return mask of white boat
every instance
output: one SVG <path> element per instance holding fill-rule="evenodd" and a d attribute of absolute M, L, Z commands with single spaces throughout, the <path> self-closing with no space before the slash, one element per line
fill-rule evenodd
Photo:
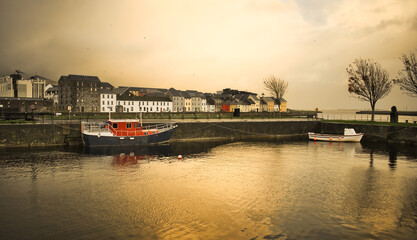
<path fill-rule="evenodd" d="M 308 132 L 309 140 L 320 141 L 341 142 L 360 142 L 364 134 L 362 133 L 356 133 L 354 129 L 352 128 L 345 128 L 344 130 L 344 134 L 342 135 L 332 134 L 328 134 L 318 133 Z"/>

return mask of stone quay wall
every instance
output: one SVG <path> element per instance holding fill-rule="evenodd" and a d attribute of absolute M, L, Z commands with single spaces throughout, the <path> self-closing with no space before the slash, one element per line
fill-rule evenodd
<path fill-rule="evenodd" d="M 174 142 L 191 141 L 254 141 L 262 140 L 279 141 L 308 141 L 307 132 L 316 132 L 333 133 L 342 134 L 344 128 L 353 128 L 358 132 L 366 133 L 362 141 L 375 142 L 401 143 L 408 144 L 417 145 L 417 126 L 390 126 L 368 125 L 352 124 L 332 123 L 317 121 L 220 121 L 200 121 L 198 122 L 185 122 L 177 123 L 178 126 L 170 140 Z M 34 124 L 0 124 L 0 147 L 27 146 L 41 146 L 78 145 L 82 144 L 80 122 L 76 123 Z"/>

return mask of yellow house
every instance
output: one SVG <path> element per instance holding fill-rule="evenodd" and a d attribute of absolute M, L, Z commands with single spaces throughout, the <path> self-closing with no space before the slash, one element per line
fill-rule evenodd
<path fill-rule="evenodd" d="M 262 111 L 273 112 L 274 112 L 274 109 L 275 101 L 273 97 L 263 97 L 262 100 Z"/>
<path fill-rule="evenodd" d="M 237 101 L 231 101 L 230 104 L 230 112 L 234 112 L 237 107 L 238 104 Z"/>
<path fill-rule="evenodd" d="M 281 101 L 281 105 L 280 112 L 287 112 L 287 101 L 283 98 Z M 275 99 L 274 110 L 274 111 L 278 112 L 278 103 Z"/>

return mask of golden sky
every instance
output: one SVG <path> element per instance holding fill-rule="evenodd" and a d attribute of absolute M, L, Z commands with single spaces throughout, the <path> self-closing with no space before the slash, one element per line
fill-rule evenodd
<path fill-rule="evenodd" d="M 209 92 L 230 88 L 268 94 L 263 87 L 263 79 L 272 74 L 289 82 L 289 89 L 285 97 L 288 101 L 288 107 L 295 109 L 370 109 L 369 104 L 348 93 L 346 67 L 357 58 L 372 58 L 389 71 L 390 78 L 395 78 L 402 65 L 399 57 L 412 51 L 417 52 L 417 0 L 379 0 L 371 1 L 349 0 L 198 0 L 147 1 L 79 0 L 43 0 L 38 1 L 2 0 L 0 4 L 0 75 L 6 75 L 17 69 L 32 75 L 37 74 L 56 80 L 62 75 L 74 74 L 93 75 L 116 86 L 126 86 L 187 89 Z M 396 85 L 390 95 L 377 103 L 376 109 L 388 109 L 395 104 L 399 110 L 417 110 L 417 99 L 404 95 Z"/>

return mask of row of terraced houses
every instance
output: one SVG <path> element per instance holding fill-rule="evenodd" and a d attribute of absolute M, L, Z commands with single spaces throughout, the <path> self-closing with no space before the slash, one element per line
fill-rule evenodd
<path fill-rule="evenodd" d="M 56 111 L 87 112 L 132 112 L 137 113 L 141 112 L 145 113 L 170 112 L 234 112 L 236 108 L 241 112 L 277 112 L 279 108 L 277 102 L 274 98 L 259 96 L 255 93 L 229 89 L 224 89 L 216 93 L 204 93 L 193 90 L 179 90 L 172 88 L 168 89 L 137 87 L 120 86 L 116 88 L 107 82 L 103 82 L 96 76 L 75 75 L 70 74 L 67 76 L 61 76 L 58 81 L 58 85 L 51 88 L 45 88 L 44 98 L 53 98 Z M 287 111 L 287 101 L 281 100 L 281 111 Z M 0 95 L 2 89 L 8 89 L 13 88 L 13 84 L 7 85 L 5 80 L 4 85 L 0 90 Z"/>

